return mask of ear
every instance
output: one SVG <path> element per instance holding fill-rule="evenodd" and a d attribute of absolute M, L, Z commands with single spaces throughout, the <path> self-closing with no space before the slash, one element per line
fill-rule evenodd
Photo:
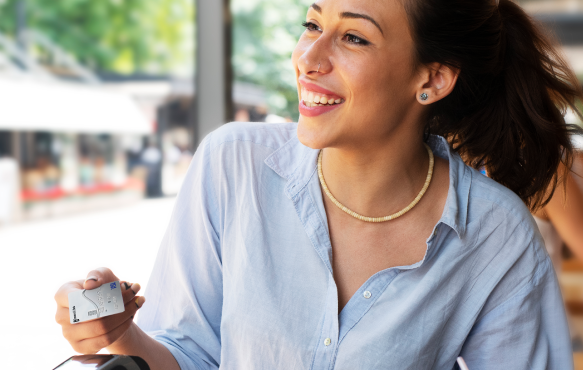
<path fill-rule="evenodd" d="M 446 97 L 453 91 L 459 75 L 459 70 L 448 66 L 437 63 L 432 63 L 432 64 L 421 67 L 420 76 L 419 87 L 417 90 L 417 101 L 424 105 L 432 104 Z"/>

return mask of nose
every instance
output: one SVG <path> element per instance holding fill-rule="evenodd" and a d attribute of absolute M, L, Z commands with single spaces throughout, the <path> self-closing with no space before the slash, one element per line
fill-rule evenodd
<path fill-rule="evenodd" d="M 330 61 L 330 39 L 322 33 L 317 39 L 309 44 L 305 47 L 301 56 L 298 60 L 298 68 L 301 74 L 306 75 L 311 75 L 316 76 L 316 75 L 329 73 L 332 69 L 332 65 Z"/>

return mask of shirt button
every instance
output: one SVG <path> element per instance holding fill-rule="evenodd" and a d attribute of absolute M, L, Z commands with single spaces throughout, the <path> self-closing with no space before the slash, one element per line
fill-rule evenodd
<path fill-rule="evenodd" d="M 324 341 L 324 343 L 327 347 L 328 346 L 331 344 L 331 340 L 330 338 L 326 338 Z"/>
<path fill-rule="evenodd" d="M 371 292 L 369 291 L 365 291 L 363 294 L 364 298 L 369 299 L 371 296 Z"/>

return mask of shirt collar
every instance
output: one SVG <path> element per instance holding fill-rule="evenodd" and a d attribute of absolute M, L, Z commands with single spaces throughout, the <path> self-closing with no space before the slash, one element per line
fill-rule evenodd
<path fill-rule="evenodd" d="M 459 155 L 451 149 L 446 139 L 440 136 L 431 135 L 427 143 L 431 148 L 434 154 L 449 161 L 449 189 L 444 210 L 439 222 L 450 226 L 458 235 L 461 239 L 465 234 L 468 218 L 468 212 L 469 196 L 472 179 L 472 170 L 463 161 Z"/>
<path fill-rule="evenodd" d="M 428 142 L 435 155 L 448 160 L 449 164 L 449 188 L 444 211 L 439 222 L 447 225 L 457 232 L 458 237 L 462 238 L 466 231 L 469 195 L 472 177 L 472 171 L 463 161 L 459 155 L 451 150 L 445 138 L 439 136 L 431 135 Z M 287 181 L 285 189 L 286 196 L 295 201 L 300 193 L 306 186 L 316 171 L 317 167 L 317 158 L 319 150 L 306 147 L 298 140 L 296 134 L 291 139 L 265 159 L 265 164 Z"/>

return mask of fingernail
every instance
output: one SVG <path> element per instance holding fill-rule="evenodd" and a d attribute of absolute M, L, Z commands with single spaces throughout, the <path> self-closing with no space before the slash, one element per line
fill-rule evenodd
<path fill-rule="evenodd" d="M 90 280 L 96 281 L 96 282 L 98 281 L 97 277 L 93 276 L 90 276 L 86 278 L 85 281 L 86 282 Z"/>
<path fill-rule="evenodd" d="M 136 298 L 135 303 L 138 309 L 143 305 L 145 301 L 145 297 L 141 296 Z"/>
<path fill-rule="evenodd" d="M 135 293 L 133 294 L 137 294 L 141 288 L 142 287 L 138 284 L 140 283 L 135 283 L 131 285 L 131 290 Z"/>
<path fill-rule="evenodd" d="M 128 290 L 130 287 L 127 282 L 122 283 L 124 284 L 125 288 L 125 290 Z"/>

